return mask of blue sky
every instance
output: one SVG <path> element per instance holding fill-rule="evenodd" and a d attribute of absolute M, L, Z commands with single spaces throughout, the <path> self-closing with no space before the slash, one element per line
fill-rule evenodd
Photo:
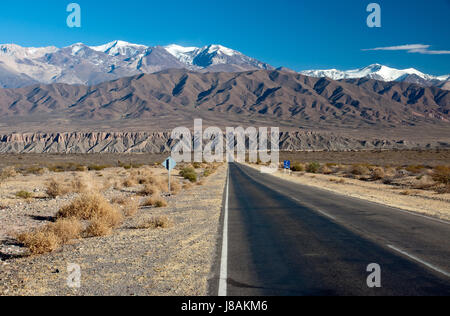
<path fill-rule="evenodd" d="M 164 45 L 175 43 L 182 45 L 199 46 L 210 44 L 221 44 L 276 66 L 284 66 L 297 70 L 334 68 L 351 69 L 374 63 L 380 63 L 397 68 L 408 68 L 413 67 L 430 74 L 441 75 L 450 73 L 450 0 L 370 0 L 314 1 L 292 0 L 179 0 L 163 1 L 143 0 L 139 1 L 107 0 L 33 0 L 1 1 L 0 14 L 0 43 L 14 43 L 24 46 L 43 46 L 54 45 L 60 47 L 80 42 L 96 46 L 117 39 L 148 45 Z M 82 10 L 82 28 L 72 30 L 66 26 L 66 6 L 71 2 L 80 3 Z M 366 8 L 371 1 L 381 4 L 382 28 L 368 28 L 366 24 L 367 15 Z M 382 50 L 362 51 L 364 49 L 399 46 L 413 44 L 431 45 L 429 48 L 412 50 Z"/>

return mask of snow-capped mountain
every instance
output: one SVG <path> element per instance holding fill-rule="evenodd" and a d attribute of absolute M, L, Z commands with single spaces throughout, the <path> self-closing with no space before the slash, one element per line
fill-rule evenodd
<path fill-rule="evenodd" d="M 88 46 L 82 43 L 78 43 L 62 48 L 51 47 L 37 48 L 27 48 L 12 44 L 0 45 L 0 87 L 7 88 L 15 88 L 37 83 L 61 83 L 91 85 L 128 76 L 144 73 L 152 73 L 173 68 L 179 69 L 184 68 L 195 71 L 208 72 L 226 72 L 243 71 L 257 69 L 274 69 L 269 65 L 258 61 L 239 52 L 220 45 L 209 45 L 201 48 L 195 47 L 183 47 L 178 45 L 160 46 L 152 47 L 120 41 L 115 41 L 99 46 Z"/>
<path fill-rule="evenodd" d="M 393 81 L 415 83 L 430 86 L 439 86 L 439 84 L 449 80 L 450 75 L 442 76 L 434 76 L 423 73 L 413 68 L 405 69 L 401 70 L 389 67 L 379 64 L 375 64 L 362 68 L 345 71 L 335 69 L 323 70 L 312 70 L 302 71 L 301 74 L 313 77 L 326 77 L 335 80 L 363 78 L 367 78 L 389 82 Z"/>

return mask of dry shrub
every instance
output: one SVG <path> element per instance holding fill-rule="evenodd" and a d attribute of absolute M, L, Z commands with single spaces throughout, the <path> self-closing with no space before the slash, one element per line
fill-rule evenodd
<path fill-rule="evenodd" d="M 125 205 L 127 203 L 128 199 L 127 197 L 114 197 L 111 201 L 111 203 L 121 205 Z"/>
<path fill-rule="evenodd" d="M 123 213 L 126 217 L 130 217 L 135 215 L 138 212 L 139 208 L 139 203 L 137 200 L 133 199 L 129 199 L 126 203 L 122 205 L 122 209 Z"/>
<path fill-rule="evenodd" d="M 168 206 L 167 201 L 160 197 L 152 197 L 147 199 L 146 199 L 142 205 L 145 207 L 149 207 L 153 206 L 159 208 Z"/>
<path fill-rule="evenodd" d="M 112 233 L 112 229 L 110 225 L 102 219 L 100 218 L 96 218 L 92 220 L 88 226 L 85 231 L 85 235 L 88 237 L 100 237 L 109 235 Z"/>
<path fill-rule="evenodd" d="M 59 218 L 56 222 L 49 225 L 47 229 L 52 231 L 60 240 L 64 244 L 74 239 L 80 239 L 83 228 L 82 224 L 79 220 L 72 218 Z"/>
<path fill-rule="evenodd" d="M 157 216 L 159 217 L 154 217 L 148 220 L 146 220 L 140 223 L 136 228 L 139 229 L 154 229 L 161 228 L 165 229 L 166 228 L 170 228 L 173 224 L 171 220 L 166 216 Z"/>
<path fill-rule="evenodd" d="M 440 183 L 447 185 L 450 184 L 450 166 L 438 166 L 434 168 L 432 176 L 433 180 Z"/>
<path fill-rule="evenodd" d="M 143 188 L 139 191 L 139 194 L 143 196 L 154 196 L 159 194 L 160 192 L 159 187 L 153 184 L 145 184 Z"/>
<path fill-rule="evenodd" d="M 178 194 L 180 192 L 181 188 L 181 186 L 179 182 L 175 181 L 171 182 L 171 193 L 174 194 Z"/>
<path fill-rule="evenodd" d="M 448 184 L 442 187 L 437 188 L 436 191 L 439 194 L 446 194 L 450 193 L 450 184 Z"/>
<path fill-rule="evenodd" d="M 188 190 L 192 188 L 194 186 L 190 183 L 185 183 L 184 185 L 183 183 L 182 189 L 184 190 Z"/>
<path fill-rule="evenodd" d="M 75 218 L 81 220 L 94 220 L 102 221 L 112 228 L 119 226 L 123 221 L 123 216 L 120 211 L 113 207 L 104 197 L 97 193 L 84 193 L 70 204 L 61 208 L 57 214 L 57 218 Z"/>
<path fill-rule="evenodd" d="M 45 229 L 40 229 L 42 230 L 37 230 L 20 234 L 17 236 L 17 240 L 21 243 L 27 248 L 29 249 L 30 253 L 35 255 L 40 254 L 48 253 L 56 250 L 60 247 L 61 241 L 59 237 L 51 230 Z"/>
<path fill-rule="evenodd" d="M 329 175 L 333 173 L 332 169 L 326 165 L 325 165 L 323 166 L 322 166 L 321 170 L 320 170 L 322 174 Z"/>
<path fill-rule="evenodd" d="M 138 184 L 137 183 L 137 182 L 136 178 L 130 177 L 129 177 L 123 181 L 123 186 L 127 188 L 133 187 Z"/>
<path fill-rule="evenodd" d="M 300 163 L 297 162 L 292 165 L 291 170 L 294 172 L 301 172 L 305 171 L 305 165 L 301 163 Z"/>
<path fill-rule="evenodd" d="M 46 192 L 49 197 L 54 198 L 67 194 L 70 191 L 68 187 L 62 182 L 54 178 L 52 178 L 47 182 L 46 187 Z"/>
<path fill-rule="evenodd" d="M 421 165 L 410 165 L 405 168 L 405 170 L 414 174 L 418 174 L 422 172 L 422 171 L 427 168 L 426 167 Z"/>
<path fill-rule="evenodd" d="M 360 164 L 354 164 L 356 165 L 352 165 L 351 172 L 354 175 L 364 175 L 362 176 L 368 175 L 370 174 L 370 170 L 368 165 Z"/>
<path fill-rule="evenodd" d="M 371 176 L 373 180 L 380 180 L 384 179 L 386 175 L 384 170 L 385 169 L 381 167 L 377 167 L 373 169 L 371 173 Z"/>
<path fill-rule="evenodd" d="M 17 176 L 17 172 L 15 168 L 13 167 L 6 167 L 2 169 L 0 173 L 0 180 L 4 180 L 8 178 Z"/>
<path fill-rule="evenodd" d="M 402 195 L 409 196 L 413 194 L 414 193 L 410 190 L 406 190 L 399 193 Z"/>

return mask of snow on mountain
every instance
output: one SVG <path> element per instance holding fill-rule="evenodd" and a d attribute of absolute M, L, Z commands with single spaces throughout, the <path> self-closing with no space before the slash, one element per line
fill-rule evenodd
<path fill-rule="evenodd" d="M 182 62 L 187 64 L 189 65 L 193 65 L 193 61 L 197 53 L 200 49 L 196 47 L 185 47 L 174 44 L 163 47 L 167 50 L 166 51 Z"/>
<path fill-rule="evenodd" d="M 444 76 L 438 77 L 425 74 L 413 68 L 405 69 L 401 70 L 378 64 L 374 64 L 363 68 L 345 71 L 335 69 L 325 70 L 314 70 L 302 71 L 301 74 L 314 77 L 327 77 L 334 80 L 364 78 L 369 78 L 388 82 L 395 81 L 403 81 L 407 78 L 412 78 L 409 76 L 417 77 L 425 81 L 440 80 L 448 80 L 448 76 Z"/>
<path fill-rule="evenodd" d="M 54 83 L 80 84 L 91 85 L 128 76 L 146 73 L 153 73 L 168 69 L 177 69 L 184 68 L 192 71 L 207 72 L 239 72 L 258 69 L 273 70 L 272 66 L 245 55 L 235 50 L 219 45 L 209 45 L 202 47 L 185 47 L 174 44 L 163 47 L 159 46 L 151 47 L 117 40 L 98 46 L 88 46 L 82 43 L 78 43 L 62 48 L 53 47 L 29 48 L 13 44 L 6 44 L 0 45 L 0 88 L 15 88 L 37 83 L 49 84 Z M 303 71 L 302 74 L 315 77 L 328 77 L 335 80 L 367 77 L 373 79 L 385 81 L 404 81 L 424 85 L 442 87 L 448 87 L 449 75 L 436 77 L 425 74 L 413 68 L 400 70 L 377 64 L 362 68 L 348 71 L 332 70 L 315 70 Z"/>

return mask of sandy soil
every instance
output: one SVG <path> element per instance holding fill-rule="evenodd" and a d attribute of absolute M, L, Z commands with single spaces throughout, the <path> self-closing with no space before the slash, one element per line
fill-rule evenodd
<path fill-rule="evenodd" d="M 196 185 L 168 199 L 169 206 L 165 208 L 141 208 L 136 216 L 128 219 L 121 228 L 115 231 L 113 235 L 107 237 L 83 239 L 70 244 L 51 254 L 30 257 L 6 258 L 0 262 L 0 295 L 189 295 L 207 295 L 208 281 L 212 276 L 212 268 L 214 261 L 219 231 L 219 225 L 226 174 L 226 166 L 221 166 L 217 172 L 204 180 L 204 185 Z M 137 225 L 146 219 L 161 215 L 167 216 L 174 224 L 168 229 L 145 230 L 135 229 Z M 67 286 L 67 264 L 78 264 L 81 268 L 82 278 L 81 289 L 72 289 Z M 48 206 L 48 210 L 42 209 L 42 216 L 54 215 L 55 206 Z M 30 217 L 30 211 L 23 207 L 23 218 Z M 55 205 L 62 204 L 67 201 L 53 200 Z"/>
<path fill-rule="evenodd" d="M 450 194 L 438 194 L 432 191 L 422 190 L 406 190 L 401 188 L 383 184 L 378 182 L 368 182 L 331 175 L 300 173 L 295 173 L 287 174 L 280 170 L 273 175 L 290 181 L 301 184 L 320 188 L 344 195 L 362 199 L 394 207 L 405 210 L 419 213 L 450 221 Z M 259 169 L 257 165 L 249 165 L 254 168 Z M 408 191 L 408 195 L 404 194 Z"/>

